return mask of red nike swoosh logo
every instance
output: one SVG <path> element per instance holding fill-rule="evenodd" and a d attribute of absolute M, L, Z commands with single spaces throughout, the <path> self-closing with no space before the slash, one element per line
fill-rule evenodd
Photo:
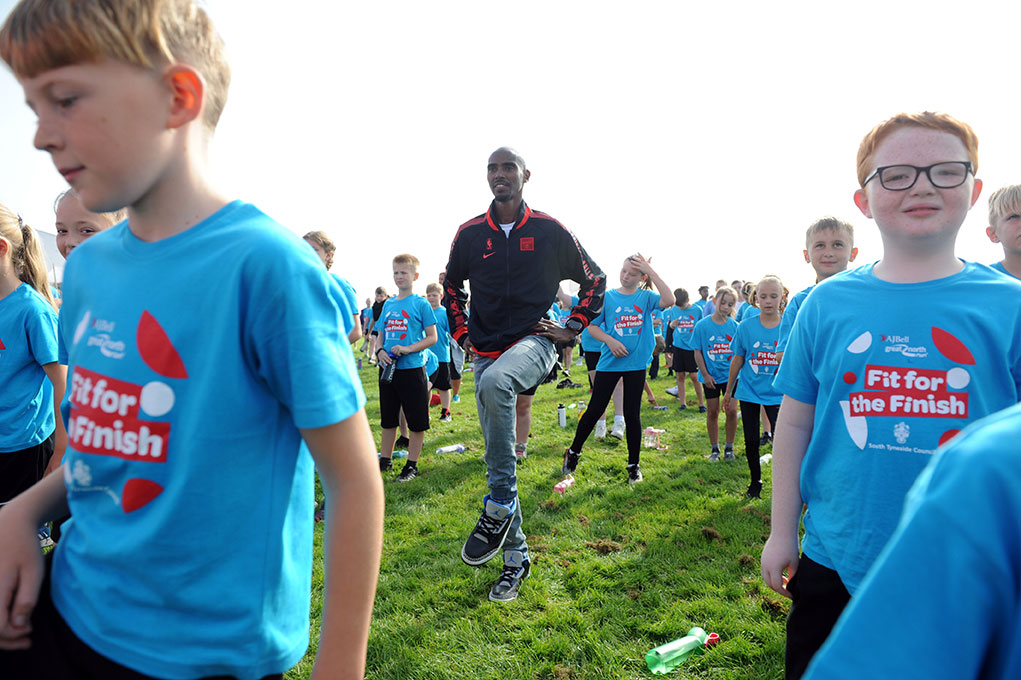
<path fill-rule="evenodd" d="M 483 255 L 483 259 L 485 259 L 493 255 L 495 255 L 495 252 L 490 252 L 492 253 L 485 254 Z"/>

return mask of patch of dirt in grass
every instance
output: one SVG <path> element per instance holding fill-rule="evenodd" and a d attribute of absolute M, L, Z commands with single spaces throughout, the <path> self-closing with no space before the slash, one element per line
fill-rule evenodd
<path fill-rule="evenodd" d="M 565 559 L 561 559 L 558 563 L 562 568 L 566 569 L 571 568 L 572 564 L 569 560 Z"/>
<path fill-rule="evenodd" d="M 555 665 L 553 671 L 553 676 L 554 680 L 571 680 L 574 676 L 573 670 L 569 667 L 561 665 Z"/>
<path fill-rule="evenodd" d="M 588 547 L 593 549 L 600 554 L 605 555 L 622 550 L 622 545 L 615 541 L 603 538 L 596 541 L 586 541 L 585 544 Z"/>
<path fill-rule="evenodd" d="M 641 592 L 635 589 L 629 589 L 627 592 L 627 597 L 631 600 L 637 600 L 641 596 Z"/>
<path fill-rule="evenodd" d="M 737 560 L 739 565 L 744 568 L 751 568 L 755 566 L 756 562 L 754 558 L 750 555 L 746 554 L 741 554 Z"/>
<path fill-rule="evenodd" d="M 701 486 L 706 486 L 707 482 L 704 480 L 700 478 L 696 478 L 696 483 Z"/>
<path fill-rule="evenodd" d="M 772 620 L 777 621 L 784 620 L 787 615 L 787 608 L 781 603 L 766 598 L 762 598 L 760 605 L 762 609 Z"/>
<path fill-rule="evenodd" d="M 711 527 L 704 527 L 700 530 L 704 538 L 710 541 L 721 541 L 723 537 L 721 533 L 715 529 Z"/>
<path fill-rule="evenodd" d="M 549 499 L 538 503 L 539 507 L 546 510 L 555 510 L 557 507 L 557 503 L 556 499 Z"/>
<path fill-rule="evenodd" d="M 590 519 L 586 515 L 579 513 L 577 519 L 580 524 L 585 527 L 590 527 Z"/>
<path fill-rule="evenodd" d="M 741 511 L 751 514 L 763 520 L 767 524 L 771 524 L 771 518 L 770 514 L 752 505 L 746 505 L 741 508 Z"/>
<path fill-rule="evenodd" d="M 611 515 L 615 521 L 622 521 L 630 518 L 630 517 L 620 512 L 615 512 Z"/>
<path fill-rule="evenodd" d="M 548 552 L 549 548 L 548 544 L 542 542 L 533 540 L 528 542 L 529 551 L 536 554 Z"/>

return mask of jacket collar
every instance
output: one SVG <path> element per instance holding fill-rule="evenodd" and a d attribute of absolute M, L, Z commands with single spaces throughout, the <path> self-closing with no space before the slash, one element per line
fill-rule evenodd
<path fill-rule="evenodd" d="M 528 220 L 532 214 L 531 210 L 524 201 L 522 201 L 513 231 L 522 227 Z M 496 201 L 494 200 L 491 204 L 486 214 L 486 221 L 492 230 L 501 231 L 499 224 L 495 215 L 496 211 Z"/>

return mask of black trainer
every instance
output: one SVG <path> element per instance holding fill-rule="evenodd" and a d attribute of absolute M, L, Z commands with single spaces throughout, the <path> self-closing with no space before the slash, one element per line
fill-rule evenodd
<path fill-rule="evenodd" d="M 394 445 L 395 450 L 407 448 L 410 444 L 410 440 L 406 437 L 402 435 L 397 438 Z"/>
<path fill-rule="evenodd" d="M 529 576 L 530 564 L 528 559 L 523 557 L 521 552 L 513 551 L 505 554 L 505 564 L 499 577 L 490 590 L 489 600 L 499 602 L 508 602 L 517 598 L 522 581 Z"/>
<path fill-rule="evenodd" d="M 479 566 L 487 562 L 500 552 L 509 532 L 511 523 L 516 510 L 517 500 L 508 505 L 495 501 L 487 494 L 484 499 L 484 509 L 475 527 L 462 548 L 462 561 L 471 566 Z"/>
<path fill-rule="evenodd" d="M 392 457 L 379 457 L 379 468 L 381 472 L 384 472 L 392 470 Z"/>
<path fill-rule="evenodd" d="M 745 498 L 750 499 L 757 499 L 761 498 L 762 483 L 763 482 L 759 481 L 751 484 L 745 494 Z"/>
<path fill-rule="evenodd" d="M 627 465 L 628 484 L 635 484 L 644 480 L 638 464 L 634 464 L 632 465 Z"/>
<path fill-rule="evenodd" d="M 408 482 L 412 480 L 416 477 L 418 472 L 417 468 L 417 464 L 409 461 L 405 465 L 396 480 L 398 482 Z"/>
<path fill-rule="evenodd" d="M 570 448 L 566 448 L 564 454 L 564 460 L 561 471 L 563 475 L 573 474 L 577 467 L 581 453 L 574 453 Z"/>

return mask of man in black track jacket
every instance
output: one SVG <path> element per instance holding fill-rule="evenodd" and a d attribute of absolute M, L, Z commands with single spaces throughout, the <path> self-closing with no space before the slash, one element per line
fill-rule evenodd
<path fill-rule="evenodd" d="M 447 308 L 452 337 L 467 350 L 478 354 L 474 365 L 475 389 L 480 424 L 485 442 L 489 489 L 480 518 L 461 551 L 464 563 L 479 567 L 503 551 L 504 567 L 488 597 L 496 602 L 516 599 L 521 581 L 527 577 L 530 565 L 518 498 L 514 447 L 515 403 L 518 394 L 539 384 L 555 365 L 555 343 L 568 341 L 580 333 L 602 308 L 606 278 L 570 231 L 550 216 L 527 207 L 522 198 L 523 185 L 531 178 L 523 159 L 514 149 L 500 148 L 489 157 L 487 173 L 494 200 L 486 213 L 461 225 L 454 239 L 446 271 L 444 304 Z M 580 283 L 579 300 L 564 327 L 544 317 L 565 278 Z M 465 279 L 471 282 L 471 316 L 466 313 Z"/>

